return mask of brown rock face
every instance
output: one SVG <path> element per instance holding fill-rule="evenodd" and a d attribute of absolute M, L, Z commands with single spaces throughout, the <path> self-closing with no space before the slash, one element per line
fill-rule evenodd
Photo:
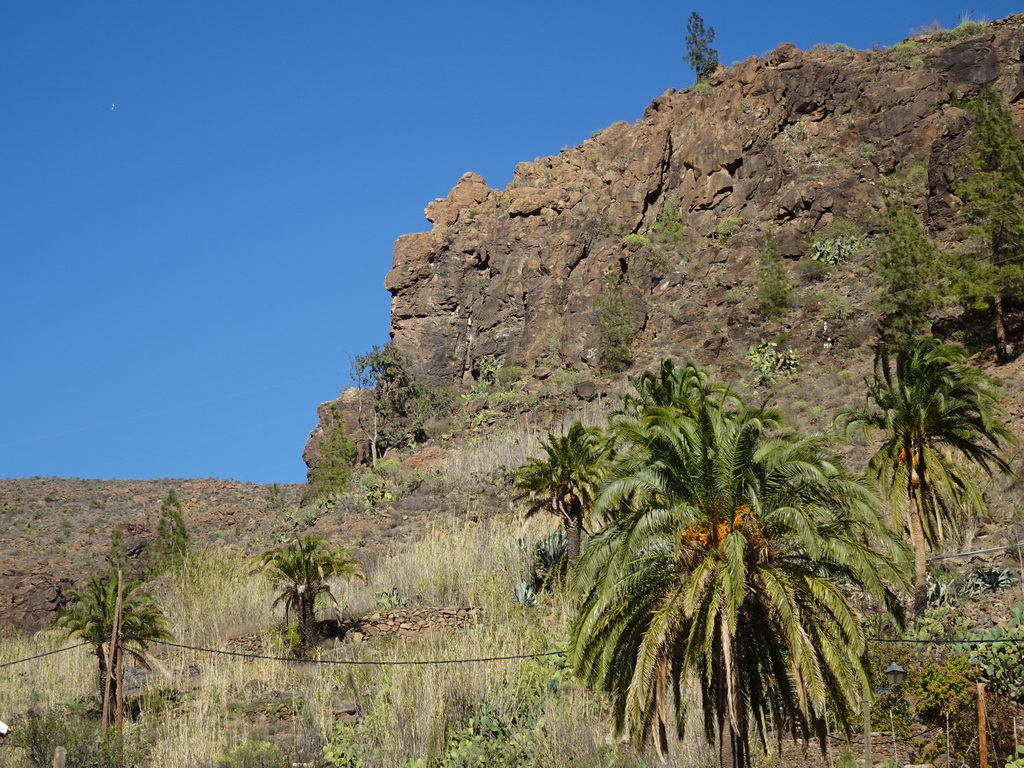
<path fill-rule="evenodd" d="M 29 632 L 36 632 L 49 627 L 54 613 L 68 603 L 73 585 L 69 579 L 56 577 L 48 573 L 28 573 L 10 569 L 0 569 L 0 584 L 5 585 L 0 600 L 0 615 L 4 620 L 4 624 L 17 626 Z"/>
<path fill-rule="evenodd" d="M 432 230 L 400 237 L 385 285 L 392 295 L 392 338 L 421 375 L 436 382 L 462 382 L 472 375 L 477 361 L 488 354 L 510 365 L 586 368 L 595 364 L 597 302 L 616 279 L 633 303 L 634 354 L 640 363 L 656 337 L 675 354 L 708 364 L 727 348 L 745 350 L 757 335 L 759 323 L 722 298 L 730 289 L 753 290 L 758 256 L 765 232 L 775 231 L 780 251 L 790 264 L 805 257 L 813 234 L 836 219 L 852 219 L 866 235 L 877 229 L 888 175 L 919 179 L 912 192 L 931 232 L 951 240 L 962 231 L 952 187 L 967 126 L 964 112 L 951 104 L 951 92 L 967 95 L 989 81 L 1012 103 L 1024 90 L 1022 17 L 992 24 L 983 36 L 952 44 L 918 37 L 917 59 L 910 66 L 891 51 L 801 51 L 783 44 L 766 59 L 750 59 L 715 74 L 710 92 L 670 92 L 654 100 L 638 122 L 613 125 L 576 148 L 520 165 L 506 190 L 493 190 L 477 174 L 465 174 L 448 196 L 426 207 Z M 673 216 L 682 226 L 670 249 L 657 246 Z M 622 241 L 632 233 L 650 238 L 656 247 Z"/>

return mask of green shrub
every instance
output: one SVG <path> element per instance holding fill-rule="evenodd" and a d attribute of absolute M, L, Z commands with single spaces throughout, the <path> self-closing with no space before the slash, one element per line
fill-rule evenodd
<path fill-rule="evenodd" d="M 743 224 L 742 220 L 736 217 L 724 217 L 717 222 L 713 234 L 714 238 L 719 242 L 725 242 L 732 236 L 739 232 Z"/>
<path fill-rule="evenodd" d="M 481 768 L 485 766 L 496 768 L 529 768 L 538 764 L 514 738 L 508 726 L 498 714 L 485 709 L 467 720 L 463 726 L 450 732 L 441 757 L 435 768 Z"/>
<path fill-rule="evenodd" d="M 651 230 L 656 241 L 668 244 L 678 244 L 682 238 L 682 216 L 679 198 L 668 198 L 656 216 L 654 224 Z"/>
<path fill-rule="evenodd" d="M 523 366 L 514 365 L 510 366 L 502 366 L 497 372 L 495 376 L 495 383 L 500 387 L 510 387 L 520 381 L 525 371 Z"/>
<path fill-rule="evenodd" d="M 804 285 L 809 285 L 825 281 L 829 276 L 833 269 L 830 265 L 811 259 L 801 259 L 796 265 L 794 269 L 794 273 L 799 284 Z"/>
<path fill-rule="evenodd" d="M 763 341 L 759 344 L 749 348 L 746 356 L 760 384 L 773 387 L 780 377 L 791 375 L 799 365 L 799 354 L 790 347 L 779 349 L 779 343 Z"/>
<path fill-rule="evenodd" d="M 876 149 L 876 143 L 869 141 L 862 141 L 857 148 L 857 153 L 860 157 L 867 158 L 872 156 Z"/>
<path fill-rule="evenodd" d="M 714 85 L 706 80 L 699 80 L 692 88 L 693 93 L 700 95 L 708 93 L 714 90 Z"/>
<path fill-rule="evenodd" d="M 342 723 L 336 723 L 331 741 L 323 747 L 323 754 L 325 762 L 332 768 L 362 768 L 363 762 L 358 755 L 356 748 L 355 730 L 352 726 Z"/>
<path fill-rule="evenodd" d="M 280 749 L 274 744 L 264 741 L 250 740 L 233 749 L 226 755 L 215 760 L 216 765 L 228 768 L 290 768 L 291 763 Z"/>
<path fill-rule="evenodd" d="M 651 246 L 651 240 L 640 234 L 630 234 L 623 237 L 623 244 L 631 250 L 636 250 L 642 247 Z"/>
<path fill-rule="evenodd" d="M 853 304 L 853 300 L 841 293 L 832 291 L 818 295 L 822 299 L 820 307 L 820 314 L 823 318 L 835 321 L 843 321 L 848 318 Z"/>
<path fill-rule="evenodd" d="M 19 747 L 28 768 L 52 768 L 55 748 L 62 745 L 67 751 L 67 768 L 81 766 L 91 768 L 121 768 L 128 765 L 140 765 L 144 756 L 143 744 L 136 730 L 129 728 L 121 738 L 111 729 L 103 739 L 99 734 L 98 723 L 67 712 L 54 710 L 41 713 L 31 711 L 18 729 L 13 731 L 4 750 L 10 747 Z"/>
<path fill-rule="evenodd" d="M 924 61 L 919 52 L 920 44 L 916 41 L 905 41 L 894 46 L 890 50 L 893 61 L 898 67 L 919 68 L 924 67 Z"/>
<path fill-rule="evenodd" d="M 942 42 L 957 42 L 968 39 L 974 38 L 986 33 L 987 29 L 985 25 L 974 21 L 967 20 L 958 25 L 957 27 L 951 30 L 939 30 L 933 34 L 933 38 Z"/>
<path fill-rule="evenodd" d="M 844 219 L 837 219 L 824 227 L 813 236 L 809 248 L 809 255 L 811 259 L 831 266 L 835 266 L 844 262 L 864 246 L 866 241 L 859 227 L 854 222 Z"/>

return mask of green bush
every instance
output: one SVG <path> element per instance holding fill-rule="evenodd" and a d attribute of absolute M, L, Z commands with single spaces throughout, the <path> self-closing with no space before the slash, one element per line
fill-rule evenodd
<path fill-rule="evenodd" d="M 974 38 L 986 33 L 987 29 L 985 25 L 977 22 L 968 20 L 961 23 L 955 28 L 951 30 L 939 30 L 933 34 L 933 38 L 942 42 L 957 42 L 968 39 Z"/>
<path fill-rule="evenodd" d="M 668 198 L 657 215 L 651 231 L 656 241 L 668 244 L 678 244 L 682 239 L 682 216 L 679 198 Z"/>
<path fill-rule="evenodd" d="M 362 768 L 363 762 L 358 755 L 356 748 L 355 730 L 352 726 L 342 723 L 336 723 L 331 741 L 323 747 L 324 760 L 330 768 Z"/>
<path fill-rule="evenodd" d="M 759 344 L 749 348 L 746 356 L 760 384 L 773 387 L 780 377 L 791 375 L 799 365 L 799 354 L 790 347 L 786 347 L 783 351 L 777 342 L 763 341 Z"/>
<path fill-rule="evenodd" d="M 67 768 L 123 768 L 141 764 L 145 753 L 143 744 L 136 730 L 129 728 L 121 738 L 111 729 L 104 738 L 100 738 L 98 723 L 63 711 L 50 711 L 42 713 L 30 712 L 22 724 L 8 739 L 8 747 L 19 747 L 29 768 L 51 768 L 56 748 L 62 745 L 67 751 Z"/>
<path fill-rule="evenodd" d="M 233 749 L 226 755 L 215 760 L 216 765 L 228 768 L 290 768 L 291 764 L 280 748 L 269 742 L 252 740 L 244 743 Z"/>
<path fill-rule="evenodd" d="M 466 721 L 463 726 L 450 732 L 440 760 L 435 764 L 436 768 L 528 768 L 537 766 L 536 760 L 514 739 L 507 724 L 497 713 L 485 709 Z"/>
<path fill-rule="evenodd" d="M 726 242 L 732 236 L 739 232 L 743 224 L 742 220 L 736 217 L 729 217 L 721 218 L 716 224 L 713 235 L 718 242 Z"/>
<path fill-rule="evenodd" d="M 831 266 L 835 266 L 846 261 L 865 245 L 866 241 L 859 227 L 854 222 L 843 219 L 838 219 L 825 226 L 815 234 L 811 241 L 809 249 L 809 255 L 811 259 Z"/>
<path fill-rule="evenodd" d="M 624 245 L 631 250 L 636 250 L 642 247 L 651 246 L 651 240 L 640 234 L 630 234 L 623 237 L 623 245 Z"/>
<path fill-rule="evenodd" d="M 825 281 L 829 276 L 833 268 L 828 264 L 810 259 L 801 259 L 796 265 L 794 269 L 794 273 L 799 284 L 804 285 L 809 285 Z"/>
<path fill-rule="evenodd" d="M 954 646 L 956 650 L 967 655 L 970 662 L 979 670 L 994 689 L 1005 693 L 1018 700 L 1024 699 L 1024 606 L 1018 605 L 1013 608 L 1013 619 L 1010 627 L 1000 624 L 980 634 L 981 644 Z"/>
<path fill-rule="evenodd" d="M 898 67 L 919 68 L 924 67 L 924 61 L 919 52 L 920 44 L 916 41 L 905 41 L 894 46 L 890 50 L 894 62 Z"/>

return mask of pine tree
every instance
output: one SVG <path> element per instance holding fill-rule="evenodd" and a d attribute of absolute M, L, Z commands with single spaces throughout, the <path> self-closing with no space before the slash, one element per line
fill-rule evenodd
<path fill-rule="evenodd" d="M 790 304 L 790 287 L 788 277 L 773 233 L 769 233 L 765 238 L 759 265 L 758 278 L 757 307 L 759 314 L 768 319 L 777 320 L 783 317 Z"/>
<path fill-rule="evenodd" d="M 955 289 L 960 299 L 970 307 L 991 310 L 994 325 L 997 360 L 1008 362 L 1014 355 L 1013 345 L 1007 337 L 1005 300 L 1024 297 L 1024 145 L 1014 131 L 1013 117 L 1003 100 L 989 83 L 966 106 L 973 119 L 964 161 L 970 176 L 956 189 L 964 202 L 964 215 L 981 246 L 978 254 L 964 258 L 955 273 Z"/>
<path fill-rule="evenodd" d="M 183 513 L 183 506 L 176 492 L 173 488 L 161 505 L 159 518 L 156 531 L 156 537 L 147 547 L 148 570 L 150 577 L 155 577 L 173 568 L 180 566 L 188 554 L 190 545 L 189 536 Z"/>
<path fill-rule="evenodd" d="M 628 369 L 632 362 L 630 349 L 634 336 L 632 321 L 635 305 L 633 301 L 626 293 L 620 279 L 614 275 L 609 275 L 606 279 L 604 294 L 595 301 L 595 323 L 598 339 L 598 356 L 599 368 L 602 373 L 611 374 L 619 373 Z"/>
<path fill-rule="evenodd" d="M 929 325 L 929 315 L 941 299 L 941 294 L 937 286 L 941 269 L 940 253 L 935 243 L 929 239 L 913 209 L 901 201 L 886 204 L 882 250 L 878 255 L 875 272 L 881 291 L 876 305 L 882 316 L 882 329 L 884 339 L 901 345 L 926 332 Z"/>
<path fill-rule="evenodd" d="M 306 501 L 327 496 L 331 496 L 348 490 L 350 483 L 357 451 L 356 444 L 348 437 L 339 407 L 334 406 L 331 413 L 332 419 L 324 425 L 318 448 L 319 460 L 309 473 L 309 488 L 305 496 Z M 283 511 L 284 504 L 278 488 L 278 510 Z"/>
<path fill-rule="evenodd" d="M 687 53 L 683 58 L 694 69 L 698 81 L 705 79 L 717 69 L 719 64 L 717 49 L 710 47 L 715 37 L 715 31 L 713 27 L 705 28 L 703 18 L 693 11 L 688 19 L 686 43 Z"/>

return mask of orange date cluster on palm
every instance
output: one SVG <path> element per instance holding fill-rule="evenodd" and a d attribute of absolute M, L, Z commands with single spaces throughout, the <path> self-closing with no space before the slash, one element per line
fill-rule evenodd
<path fill-rule="evenodd" d="M 756 544 L 764 539 L 755 515 L 748 505 L 741 505 L 732 510 L 731 515 L 718 509 L 712 509 L 706 522 L 689 526 L 683 529 L 680 535 L 682 540 L 701 544 L 710 549 L 716 547 L 722 543 L 731 532 L 742 530 L 750 542 Z"/>

